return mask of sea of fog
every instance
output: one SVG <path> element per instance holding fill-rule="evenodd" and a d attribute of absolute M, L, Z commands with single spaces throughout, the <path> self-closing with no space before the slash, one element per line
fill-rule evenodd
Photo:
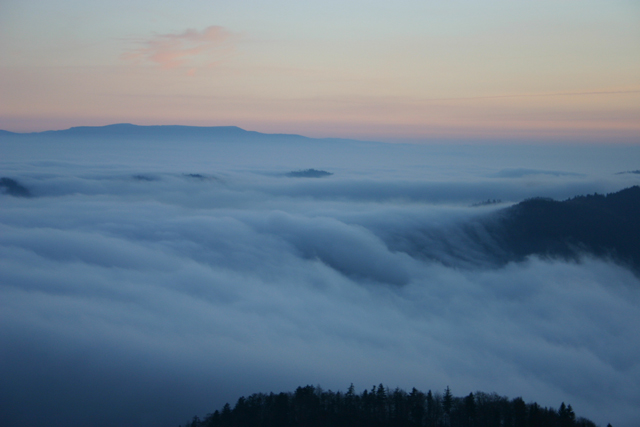
<path fill-rule="evenodd" d="M 27 188 L 32 197 L 0 196 L 0 425 L 174 426 L 252 393 L 289 391 L 308 384 L 344 392 L 352 382 L 358 391 L 382 383 L 389 387 L 441 391 L 448 386 L 458 396 L 477 391 L 494 392 L 557 408 L 563 402 L 600 425 L 640 426 L 640 279 L 624 267 L 585 255 L 579 262 L 537 258 L 496 266 L 485 262 L 485 254 L 460 231 L 464 224 L 529 197 L 542 196 L 561 200 L 580 194 L 613 192 L 640 183 L 639 174 L 619 173 L 640 169 L 640 145 L 450 144 L 407 145 L 308 139 L 199 140 L 81 139 L 6 136 L 0 139 L 0 176 L 10 178 Z M 404 240 L 417 238 L 433 257 L 424 257 L 402 250 Z M 321 178 L 289 177 L 287 173 L 311 168 L 333 173 Z M 487 200 L 501 201 L 490 205 L 473 206 Z"/>

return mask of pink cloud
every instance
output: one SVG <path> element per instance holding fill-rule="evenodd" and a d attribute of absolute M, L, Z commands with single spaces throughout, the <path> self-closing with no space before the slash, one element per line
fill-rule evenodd
<path fill-rule="evenodd" d="M 122 55 L 122 59 L 137 61 L 149 61 L 157 64 L 166 69 L 174 68 L 187 65 L 192 66 L 204 62 L 211 65 L 222 55 L 233 49 L 233 34 L 221 26 L 211 26 L 201 31 L 190 29 L 178 34 L 166 34 L 156 35 L 148 39 L 137 41 L 143 46 Z M 188 72 L 194 73 L 193 68 Z"/>

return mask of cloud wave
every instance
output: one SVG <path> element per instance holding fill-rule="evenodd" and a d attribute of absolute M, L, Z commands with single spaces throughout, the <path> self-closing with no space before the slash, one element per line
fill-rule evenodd
<path fill-rule="evenodd" d="M 0 425 L 175 425 L 257 391 L 286 391 L 308 383 L 343 391 L 352 381 L 359 390 L 375 384 L 439 391 L 448 386 L 459 395 L 480 390 L 533 400 L 550 407 L 569 402 L 576 412 L 604 425 L 631 426 L 639 424 L 640 376 L 640 280 L 624 267 L 585 255 L 571 262 L 533 257 L 496 267 L 487 261 L 482 246 L 469 241 L 464 228 L 503 205 L 470 208 L 470 202 L 493 197 L 510 200 L 542 191 L 561 196 L 581 188 L 588 192 L 618 189 L 639 178 L 593 169 L 590 161 L 566 167 L 571 174 L 495 174 L 522 164 L 488 156 L 480 167 L 471 147 L 434 155 L 435 148 L 393 146 L 363 150 L 362 146 L 259 144 L 182 141 L 178 152 L 172 142 L 111 141 L 3 143 L 2 171 L 31 192 L 30 199 L 0 193 L 0 401 Z M 312 167 L 334 172 L 321 180 L 292 180 L 282 173 Z M 419 239 L 428 257 L 407 251 L 407 239 Z M 521 165 L 532 170 L 559 170 L 541 162 Z M 452 170 L 449 165 L 466 159 L 475 167 Z"/>

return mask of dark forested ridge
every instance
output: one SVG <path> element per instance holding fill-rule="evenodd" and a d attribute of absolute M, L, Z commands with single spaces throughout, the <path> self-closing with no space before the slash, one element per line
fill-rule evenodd
<path fill-rule="evenodd" d="M 615 193 L 605 195 L 597 194 L 576 197 L 563 201 L 556 201 L 544 198 L 537 198 L 526 200 L 498 213 L 498 220 L 488 225 L 488 230 L 502 249 L 512 257 L 519 259 L 534 254 L 545 256 L 576 257 L 583 252 L 591 253 L 596 256 L 610 258 L 639 272 L 640 268 L 640 197 L 640 186 L 634 186 Z"/>
<path fill-rule="evenodd" d="M 535 403 L 526 403 L 519 397 L 512 399 L 494 394 L 479 392 L 462 397 L 454 397 L 448 387 L 443 394 L 429 392 L 425 393 L 414 388 L 409 393 L 400 389 L 391 390 L 381 384 L 359 394 L 355 393 L 353 384 L 346 393 L 326 391 L 314 386 L 299 387 L 292 393 L 267 394 L 259 393 L 246 397 L 240 397 L 233 408 L 228 404 L 201 420 L 196 416 L 182 427 L 405 427 L 596 427 L 592 421 L 576 416 L 571 406 L 561 403 L 558 409 L 542 407 Z"/>
<path fill-rule="evenodd" d="M 449 265 L 466 268 L 488 267 L 497 268 L 512 262 L 524 261 L 528 256 L 535 255 L 545 258 L 558 258 L 568 260 L 578 260 L 586 254 L 613 261 L 628 268 L 640 276 L 640 186 L 633 186 L 614 193 L 577 196 L 563 201 L 558 201 L 548 198 L 533 198 L 459 224 L 458 228 L 442 228 L 428 227 L 411 229 L 410 233 L 400 234 L 385 240 L 391 249 L 417 257 L 433 260 Z M 477 206 L 492 204 L 490 199 Z"/>

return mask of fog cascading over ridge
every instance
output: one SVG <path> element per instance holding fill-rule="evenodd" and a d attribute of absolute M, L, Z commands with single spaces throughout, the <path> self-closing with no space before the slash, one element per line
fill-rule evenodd
<path fill-rule="evenodd" d="M 189 140 L 52 140 L 34 137 L 29 142 L 5 137 L 0 141 L 0 174 L 28 191 L 31 198 L 3 192 L 0 197 L 0 372 L 2 376 L 0 424 L 175 425 L 257 391 L 287 391 L 303 384 L 320 384 L 324 389 L 343 390 L 352 382 L 360 389 L 381 383 L 394 387 L 442 390 L 448 385 L 458 396 L 481 390 L 555 406 L 562 401 L 601 425 L 632 426 L 640 422 L 637 403 L 640 399 L 640 280 L 624 263 L 580 249 L 571 257 L 529 254 L 513 258 L 486 220 L 527 198 L 540 196 L 563 200 L 581 194 L 610 193 L 639 184 L 637 174 L 615 174 L 636 168 L 637 148 L 562 147 L 548 148 L 415 146 L 282 140 L 233 142 Z M 332 173 L 318 178 L 290 178 L 287 173 L 309 169 Z M 559 153 L 575 153 L 561 166 Z M 488 199 L 503 202 L 482 206 L 471 206 Z"/>

